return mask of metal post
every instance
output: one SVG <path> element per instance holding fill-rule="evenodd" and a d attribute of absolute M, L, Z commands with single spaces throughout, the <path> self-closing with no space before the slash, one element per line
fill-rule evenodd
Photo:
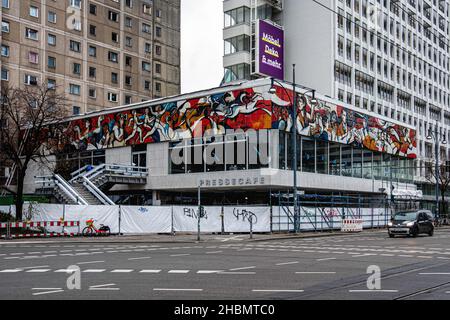
<path fill-rule="evenodd" d="M 440 213 L 439 206 L 439 174 L 440 176 L 439 169 L 439 138 L 438 127 L 436 124 L 435 129 L 435 160 L 436 158 L 435 165 L 435 177 L 436 181 L 435 190 L 436 203 L 435 214 L 435 219 L 439 219 L 439 211 Z"/>
<path fill-rule="evenodd" d="M 253 217 L 251 216 L 249 217 L 250 229 L 250 239 L 253 239 Z"/>
<path fill-rule="evenodd" d="M 198 187 L 198 213 L 197 217 L 198 221 L 197 220 L 198 224 L 197 241 L 200 241 L 201 239 L 200 235 L 201 229 L 200 225 L 201 223 L 201 210 L 202 212 L 201 203 L 201 187 L 199 182 Z"/>
<path fill-rule="evenodd" d="M 293 185 L 294 207 L 294 228 L 295 234 L 299 232 L 298 222 L 299 220 L 298 214 L 297 189 L 297 102 L 296 83 L 295 64 L 293 64 L 293 133 L 292 137 L 293 143 L 293 150 L 294 154 L 293 159 Z"/>

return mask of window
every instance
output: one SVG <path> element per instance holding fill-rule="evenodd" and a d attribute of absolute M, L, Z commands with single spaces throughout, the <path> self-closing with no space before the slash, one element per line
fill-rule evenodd
<path fill-rule="evenodd" d="M 132 28 L 132 18 L 128 17 L 126 17 L 125 20 L 125 26 L 131 28 Z"/>
<path fill-rule="evenodd" d="M 9 70 L 5 69 L 7 68 L 2 68 L 1 71 L 1 80 L 5 81 L 9 81 Z"/>
<path fill-rule="evenodd" d="M 32 75 L 25 75 L 24 78 L 24 83 L 27 85 L 37 85 L 37 77 Z"/>
<path fill-rule="evenodd" d="M 82 74 L 81 73 L 81 64 L 77 63 L 73 63 L 73 74 L 78 75 Z"/>
<path fill-rule="evenodd" d="M 114 72 L 112 72 L 111 75 L 111 81 L 113 84 L 117 84 L 118 82 L 118 74 Z"/>
<path fill-rule="evenodd" d="M 89 67 L 89 77 L 94 78 L 96 77 L 96 68 L 94 67 Z"/>
<path fill-rule="evenodd" d="M 2 20 L 2 32 L 9 33 L 10 31 L 10 23 L 8 21 Z"/>
<path fill-rule="evenodd" d="M 38 40 L 38 31 L 34 29 L 28 28 L 26 28 L 25 33 L 26 38 L 33 40 Z"/>
<path fill-rule="evenodd" d="M 56 23 L 57 16 L 55 12 L 49 11 L 48 14 L 48 22 L 52 23 Z"/>
<path fill-rule="evenodd" d="M 242 24 L 248 24 L 250 23 L 251 15 L 250 8 L 246 7 L 241 7 L 225 12 L 224 24 L 225 28 L 231 27 L 235 25 Z"/>
<path fill-rule="evenodd" d="M 33 64 L 38 64 L 39 62 L 39 54 L 35 52 L 29 52 L 29 62 Z"/>
<path fill-rule="evenodd" d="M 127 75 L 126 77 L 125 75 L 125 84 L 129 86 L 133 85 L 132 84 L 132 77 Z"/>
<path fill-rule="evenodd" d="M 155 82 L 155 89 L 157 92 L 161 92 L 161 83 L 157 82 Z"/>
<path fill-rule="evenodd" d="M 96 89 L 92 88 L 89 88 L 89 90 L 88 95 L 89 93 L 89 98 L 94 99 L 96 98 L 97 92 L 96 94 Z"/>
<path fill-rule="evenodd" d="M 69 86 L 69 90 L 70 94 L 75 95 L 80 95 L 81 93 L 81 87 L 80 85 L 70 84 Z"/>
<path fill-rule="evenodd" d="M 90 14 L 95 15 L 97 15 L 97 6 L 93 4 L 90 4 L 89 9 Z"/>
<path fill-rule="evenodd" d="M 108 19 L 112 21 L 117 22 L 119 21 L 119 14 L 117 12 L 113 11 L 110 10 L 108 13 Z"/>
<path fill-rule="evenodd" d="M 118 41 L 119 43 L 119 34 L 114 32 L 112 32 L 112 38 L 111 36 L 112 41 L 117 43 Z M 127 40 L 130 39 L 130 44 L 131 42 L 131 38 L 127 37 Z M 132 44 L 128 45 L 131 46 L 131 45 Z"/>
<path fill-rule="evenodd" d="M 51 56 L 48 56 L 47 63 L 48 68 L 52 68 L 52 69 L 56 68 L 56 58 Z"/>
<path fill-rule="evenodd" d="M 97 55 L 97 48 L 94 46 L 89 46 L 89 56 L 94 57 L 98 56 Z"/>
<path fill-rule="evenodd" d="M 70 50 L 76 52 L 81 52 L 81 43 L 76 41 L 70 40 Z"/>
<path fill-rule="evenodd" d="M 162 31 L 161 27 L 156 26 L 158 27 L 155 28 L 155 32 L 157 37 L 161 37 L 162 35 Z"/>
<path fill-rule="evenodd" d="M 125 45 L 128 47 L 132 47 L 132 38 L 130 37 L 126 37 Z M 114 42 L 114 39 L 113 40 Z"/>
<path fill-rule="evenodd" d="M 118 102 L 118 95 L 115 93 L 108 92 L 108 101 L 113 102 Z"/>
<path fill-rule="evenodd" d="M 147 24 L 143 23 L 142 26 L 142 32 L 145 33 L 151 33 L 151 26 Z"/>
<path fill-rule="evenodd" d="M 9 9 L 10 8 L 10 4 L 9 0 L 2 0 L 2 7 L 6 9 Z"/>
<path fill-rule="evenodd" d="M 142 69 L 143 71 L 147 71 L 150 72 L 151 70 L 151 64 L 148 62 L 143 61 L 142 64 Z"/>
<path fill-rule="evenodd" d="M 96 36 L 96 26 L 94 25 L 90 25 L 89 27 L 90 35 L 95 36 Z"/>
<path fill-rule="evenodd" d="M 162 47 L 158 45 L 157 44 L 155 50 L 156 48 L 156 55 L 161 55 L 162 53 Z"/>
<path fill-rule="evenodd" d="M 114 52 L 110 51 L 108 53 L 108 60 L 115 63 L 118 63 L 118 54 Z"/>
<path fill-rule="evenodd" d="M 143 6 L 143 13 L 146 14 L 151 15 L 152 13 L 152 9 L 151 5 L 144 3 Z"/>
<path fill-rule="evenodd" d="M 56 44 L 56 36 L 52 34 L 48 34 L 47 41 L 48 41 L 48 45 L 55 46 Z"/>
<path fill-rule="evenodd" d="M 10 55 L 10 47 L 6 45 L 2 45 L 1 48 L 1 55 L 4 57 L 9 57 Z"/>
<path fill-rule="evenodd" d="M 155 71 L 156 73 L 161 74 L 161 64 L 159 64 L 157 63 L 155 67 Z"/>
<path fill-rule="evenodd" d="M 30 6 L 29 13 L 30 16 L 38 18 L 39 16 L 39 10 L 38 8 L 34 6 Z"/>
<path fill-rule="evenodd" d="M 56 80 L 54 79 L 48 79 L 47 82 L 47 88 L 52 90 L 56 89 Z"/>
<path fill-rule="evenodd" d="M 147 54 L 151 53 L 151 44 L 149 43 L 145 43 L 145 47 L 144 50 L 146 54 L 147 52 Z"/>
<path fill-rule="evenodd" d="M 70 6 L 75 7 L 79 9 L 81 9 L 81 4 L 82 0 L 70 0 Z"/>
<path fill-rule="evenodd" d="M 80 107 L 76 106 L 73 106 L 73 115 L 80 115 Z"/>
<path fill-rule="evenodd" d="M 144 89 L 146 90 L 150 90 L 150 85 L 151 85 L 150 81 L 146 80 L 144 82 Z"/>
<path fill-rule="evenodd" d="M 132 57 L 130 56 L 126 56 L 125 59 L 125 63 L 127 67 L 128 65 L 128 67 L 132 66 Z"/>

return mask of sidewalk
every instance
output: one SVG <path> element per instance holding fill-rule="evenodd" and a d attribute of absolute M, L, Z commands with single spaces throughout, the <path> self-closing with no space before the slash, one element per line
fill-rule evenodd
<path fill-rule="evenodd" d="M 198 243 L 196 234 L 178 234 L 174 235 L 160 234 L 153 234 L 149 235 L 128 235 L 104 237 L 83 237 L 61 238 L 34 238 L 6 240 L 0 240 L 0 244 L 43 243 L 120 243 Z M 227 243 L 246 242 L 269 241 L 295 239 L 305 239 L 351 235 L 356 233 L 344 233 L 337 230 L 332 232 L 307 232 L 296 234 L 291 233 L 269 234 L 254 234 L 251 240 L 249 234 L 230 234 L 226 235 L 214 234 L 202 234 L 200 243 Z M 369 234 L 387 232 L 385 229 L 373 229 L 369 230 L 364 230 L 361 234 Z"/>

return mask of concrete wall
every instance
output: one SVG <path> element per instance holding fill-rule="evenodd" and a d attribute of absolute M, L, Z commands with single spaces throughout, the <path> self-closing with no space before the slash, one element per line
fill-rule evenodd
<path fill-rule="evenodd" d="M 132 162 L 132 148 L 130 147 L 121 147 L 123 148 L 118 148 L 106 149 L 105 151 L 106 163 L 109 164 L 119 164 L 130 165 Z"/>

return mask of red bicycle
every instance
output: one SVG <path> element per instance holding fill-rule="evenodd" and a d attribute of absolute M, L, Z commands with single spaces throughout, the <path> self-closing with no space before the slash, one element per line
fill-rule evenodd
<path fill-rule="evenodd" d="M 85 222 L 87 226 L 83 229 L 82 234 L 84 236 L 92 236 L 96 235 L 103 236 L 109 236 L 111 235 L 111 231 L 109 226 L 100 225 L 100 228 L 96 228 L 94 224 L 94 219 L 90 219 Z"/>

